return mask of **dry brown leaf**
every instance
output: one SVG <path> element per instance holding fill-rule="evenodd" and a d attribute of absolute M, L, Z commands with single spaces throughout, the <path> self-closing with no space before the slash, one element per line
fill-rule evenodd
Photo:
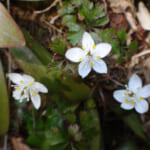
<path fill-rule="evenodd" d="M 130 10 L 134 12 L 135 12 L 135 8 L 133 4 L 133 0 L 110 0 L 110 6 L 112 9 L 114 13 L 124 13 L 124 11 L 128 8 L 132 9 Z"/>
<path fill-rule="evenodd" d="M 137 23 L 135 18 L 133 14 L 134 13 L 129 12 L 125 12 L 125 15 L 128 22 L 133 30 L 137 30 Z"/>
<path fill-rule="evenodd" d="M 30 147 L 23 143 L 23 139 L 20 137 L 12 137 L 11 140 L 13 146 L 13 150 L 34 150 L 30 148 Z"/>
<path fill-rule="evenodd" d="M 143 2 L 139 2 L 138 7 L 137 17 L 143 29 L 148 30 L 149 32 L 150 28 L 150 13 L 146 7 Z"/>

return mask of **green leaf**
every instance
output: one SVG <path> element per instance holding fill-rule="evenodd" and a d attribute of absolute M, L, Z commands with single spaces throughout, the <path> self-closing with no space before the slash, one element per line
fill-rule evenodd
<path fill-rule="evenodd" d="M 81 31 L 81 29 L 80 25 L 79 25 L 75 23 L 70 23 L 68 24 L 69 30 L 69 31 L 76 32 L 78 32 L 80 29 Z"/>
<path fill-rule="evenodd" d="M 74 8 L 73 7 L 69 1 L 63 1 L 63 7 L 58 7 L 58 11 L 57 11 L 59 15 L 61 15 L 70 14 L 74 12 Z"/>
<path fill-rule="evenodd" d="M 45 134 L 46 139 L 49 141 L 49 145 L 53 146 L 59 144 L 63 143 L 67 140 L 65 138 L 61 133 L 58 128 L 55 127 L 53 128 L 49 131 L 46 131 Z"/>
<path fill-rule="evenodd" d="M 62 25 L 67 25 L 67 24 L 76 22 L 76 16 L 74 15 L 65 15 L 64 17 L 63 15 L 62 21 Z"/>
<path fill-rule="evenodd" d="M 133 112 L 128 112 L 127 114 L 127 112 L 122 110 L 122 109 L 118 107 L 114 107 L 114 106 L 110 108 L 113 112 L 117 114 L 124 122 L 124 123 L 132 129 L 135 133 L 136 134 L 140 137 L 146 142 L 149 143 L 149 139 L 145 132 L 144 133 L 144 128 L 141 121 L 140 120 L 138 115 Z"/>
<path fill-rule="evenodd" d="M 118 41 L 116 40 L 115 39 L 112 43 L 112 47 L 114 55 L 115 54 L 119 54 L 120 53 L 120 49 L 121 49 Z"/>
<path fill-rule="evenodd" d="M 124 44 L 126 40 L 127 36 L 127 34 L 125 30 L 126 29 L 122 29 L 118 31 L 117 35 L 120 40 L 121 40 L 122 44 Z"/>
<path fill-rule="evenodd" d="M 81 42 L 82 36 L 84 32 L 82 29 L 81 31 L 73 33 L 68 34 L 68 39 L 69 39 L 71 44 L 74 45 L 82 43 Z"/>
<path fill-rule="evenodd" d="M 19 28 L 16 23 L 15 23 L 13 19 L 9 14 L 7 10 L 0 1 L 0 48 L 3 47 L 12 47 L 23 46 L 25 45 L 25 41 L 23 36 Z"/>
<path fill-rule="evenodd" d="M 0 136 L 1 136 L 7 133 L 9 125 L 9 105 L 8 94 L 5 80 L 2 66 L 1 61 L 0 59 L 0 87 L 1 85 L 0 92 Z"/>
<path fill-rule="evenodd" d="M 107 15 L 103 17 L 95 20 L 93 24 L 92 22 L 92 26 L 93 26 L 97 27 L 106 25 L 109 21 L 109 19 L 108 15 Z"/>
<path fill-rule="evenodd" d="M 79 6 L 84 2 L 80 0 L 72 0 L 71 2 L 72 4 L 77 6 L 78 7 Z"/>
<path fill-rule="evenodd" d="M 52 57 L 48 51 L 42 46 L 37 42 L 34 40 L 33 41 L 33 37 L 31 37 L 27 31 L 23 29 L 23 31 L 22 29 L 26 42 L 26 46 L 33 51 L 36 56 L 41 59 L 41 60 L 44 65 L 48 65 L 49 63 L 50 61 L 51 63 Z"/>
<path fill-rule="evenodd" d="M 129 46 L 128 44 L 128 48 L 132 51 L 135 52 L 137 50 L 138 46 L 138 41 L 136 39 L 134 42 L 133 40 L 130 44 Z"/>
<path fill-rule="evenodd" d="M 66 48 L 66 41 L 61 38 L 55 38 L 50 44 L 50 49 L 58 54 L 63 55 L 64 55 Z"/>

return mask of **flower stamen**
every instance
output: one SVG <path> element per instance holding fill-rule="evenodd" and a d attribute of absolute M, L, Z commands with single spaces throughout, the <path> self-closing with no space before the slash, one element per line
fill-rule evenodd
<path fill-rule="evenodd" d="M 92 62 L 89 64 L 92 66 L 95 64 Z"/>
<path fill-rule="evenodd" d="M 143 100 L 143 97 L 138 98 L 141 100 Z"/>
<path fill-rule="evenodd" d="M 123 94 L 126 96 L 129 94 L 125 93 Z"/>
<path fill-rule="evenodd" d="M 21 79 L 20 83 L 24 83 L 23 79 L 22 81 Z"/>
<path fill-rule="evenodd" d="M 125 99 L 126 104 L 128 102 L 130 101 L 127 99 Z"/>
<path fill-rule="evenodd" d="M 18 90 L 20 90 L 20 87 L 15 88 Z"/>
<path fill-rule="evenodd" d="M 28 84 L 31 86 L 33 86 L 33 83 Z"/>
<path fill-rule="evenodd" d="M 79 58 L 79 62 L 83 61 L 82 60 L 82 58 Z"/>
<path fill-rule="evenodd" d="M 100 59 L 100 56 L 95 57 L 98 59 Z"/>
<path fill-rule="evenodd" d="M 133 101 L 130 103 L 133 105 L 135 105 L 135 102 Z"/>
<path fill-rule="evenodd" d="M 36 95 L 36 92 L 32 92 L 32 95 Z"/>
<path fill-rule="evenodd" d="M 125 90 L 128 92 L 130 92 L 130 90 L 128 89 Z"/>
<path fill-rule="evenodd" d="M 92 46 L 93 50 L 96 46 L 94 45 Z"/>
<path fill-rule="evenodd" d="M 140 87 L 137 87 L 137 90 L 140 90 Z"/>
<path fill-rule="evenodd" d="M 86 48 L 87 47 L 83 46 L 83 50 L 86 50 Z"/>

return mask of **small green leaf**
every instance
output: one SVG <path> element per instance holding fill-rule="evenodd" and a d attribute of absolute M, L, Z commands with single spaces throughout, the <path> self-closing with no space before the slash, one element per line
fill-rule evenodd
<path fill-rule="evenodd" d="M 69 31 L 76 32 L 80 31 L 81 28 L 80 25 L 79 25 L 75 23 L 70 23 L 68 24 L 69 30 Z"/>
<path fill-rule="evenodd" d="M 71 44 L 74 45 L 82 43 L 81 42 L 82 36 L 84 32 L 82 29 L 81 31 L 73 33 L 68 34 L 68 39 L 69 39 Z"/>
<path fill-rule="evenodd" d="M 129 46 L 128 44 L 128 48 L 132 51 L 135 52 L 137 49 L 138 45 L 138 41 L 136 39 L 134 42 L 133 40 L 130 44 Z"/>
<path fill-rule="evenodd" d="M 105 16 L 94 21 L 95 22 L 91 24 L 94 26 L 98 26 L 96 27 L 101 26 L 102 26 L 106 25 L 109 21 L 109 18 L 107 14 L 106 16 Z"/>
<path fill-rule="evenodd" d="M 9 105 L 8 94 L 5 80 L 2 66 L 1 61 L 0 59 L 0 87 L 1 85 L 0 92 L 0 136 L 1 136 L 7 133 L 9 125 Z"/>
<path fill-rule="evenodd" d="M 115 54 L 119 54 L 120 52 L 120 46 L 118 41 L 116 40 L 114 40 L 112 44 L 113 53 Z"/>
<path fill-rule="evenodd" d="M 119 39 L 120 39 L 122 44 L 124 44 L 126 40 L 127 36 L 127 34 L 125 30 L 126 29 L 122 29 L 118 31 L 117 35 Z"/>
<path fill-rule="evenodd" d="M 62 21 L 62 25 L 67 25 L 67 24 L 76 22 L 76 16 L 74 15 L 65 15 L 64 17 L 63 15 Z"/>
<path fill-rule="evenodd" d="M 72 0 L 71 2 L 72 4 L 77 6 L 78 7 L 79 6 L 84 2 L 80 0 Z"/>
<path fill-rule="evenodd" d="M 20 30 L 16 23 L 15 23 L 13 19 L 10 15 L 7 10 L 0 1 L 0 47 L 12 47 L 23 46 L 25 45 L 25 41 L 23 35 Z"/>
<path fill-rule="evenodd" d="M 66 47 L 66 41 L 61 38 L 55 38 L 50 44 L 50 49 L 58 54 L 63 55 L 65 53 Z"/>

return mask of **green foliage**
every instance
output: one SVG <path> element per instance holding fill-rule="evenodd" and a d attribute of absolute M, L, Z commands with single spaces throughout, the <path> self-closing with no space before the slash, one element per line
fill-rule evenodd
<path fill-rule="evenodd" d="M 0 86 L 1 84 L 0 93 L 0 123 L 1 121 L 0 126 L 0 136 L 1 136 L 7 133 L 9 125 L 9 102 L 8 97 L 7 86 L 5 81 L 4 74 L 1 62 L 1 59 L 0 61 Z"/>
<path fill-rule="evenodd" d="M 56 53 L 62 55 L 64 55 L 66 48 L 66 43 L 64 39 L 60 38 L 55 38 L 50 44 L 50 49 Z"/>
<path fill-rule="evenodd" d="M 126 33 L 125 29 L 122 29 L 118 31 L 117 35 L 123 45 L 125 42 L 127 37 L 127 33 Z"/>
<path fill-rule="evenodd" d="M 0 36 L 1 34 L 0 43 L 0 47 L 12 47 L 23 46 L 25 45 L 25 41 L 23 36 L 20 30 L 16 24 L 13 19 L 10 15 L 7 10 L 0 1 L 0 15 L 1 13 L 0 18 Z"/>
<path fill-rule="evenodd" d="M 85 31 L 78 31 L 80 32 L 76 32 L 68 34 L 68 39 L 69 39 L 71 44 L 74 45 L 75 45 L 81 42 L 82 36 L 84 32 Z"/>

